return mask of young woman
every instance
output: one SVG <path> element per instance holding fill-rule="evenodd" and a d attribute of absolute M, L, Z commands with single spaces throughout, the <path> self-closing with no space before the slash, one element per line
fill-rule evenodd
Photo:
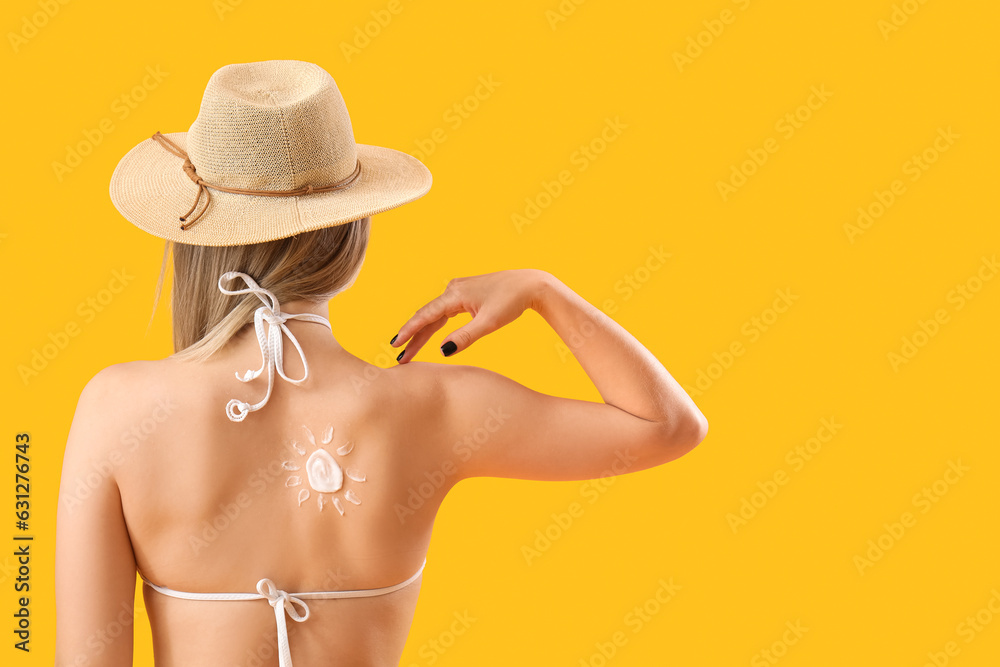
<path fill-rule="evenodd" d="M 130 665 L 136 571 L 141 575 L 158 666 L 265 664 L 396 666 L 410 627 L 435 514 L 447 492 L 463 479 L 482 476 L 543 480 L 585 480 L 614 471 L 633 472 L 672 461 L 695 447 L 707 434 L 707 420 L 662 364 L 629 333 L 545 270 L 519 269 L 453 279 L 441 295 L 419 308 L 390 339 L 401 350 L 397 365 L 380 369 L 341 348 L 326 319 L 330 298 L 352 285 L 363 263 L 372 215 L 422 196 L 430 188 L 430 175 L 416 159 L 389 149 L 355 144 L 342 99 L 329 75 L 317 66 L 292 60 L 224 66 L 209 82 L 198 118 L 188 133 L 156 134 L 126 154 L 112 178 L 112 199 L 128 220 L 168 241 L 173 260 L 172 302 L 175 354 L 162 360 L 118 363 L 96 374 L 81 394 L 64 457 L 57 536 L 57 665 Z M 538 312 L 572 350 L 605 401 L 601 403 L 544 395 L 496 373 L 472 366 L 413 361 L 415 354 L 456 314 L 470 312 L 474 319 L 445 336 L 440 353 L 450 357 L 529 310 Z"/>

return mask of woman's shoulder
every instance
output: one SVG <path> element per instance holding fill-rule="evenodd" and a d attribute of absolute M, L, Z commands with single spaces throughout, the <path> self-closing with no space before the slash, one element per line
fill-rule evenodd
<path fill-rule="evenodd" d="M 176 361 L 169 358 L 154 360 L 138 360 L 116 363 L 106 367 L 95 373 L 85 385 L 81 393 L 81 401 L 85 398 L 103 405 L 107 408 L 109 400 L 125 408 L 155 387 L 162 387 L 178 370 Z"/>
<path fill-rule="evenodd" d="M 408 396 L 419 397 L 425 405 L 428 403 L 438 405 L 451 393 L 461 390 L 462 381 L 470 380 L 479 373 L 490 372 L 478 367 L 459 364 L 411 360 L 405 363 L 383 369 L 383 373 L 387 371 L 392 379 L 391 385 L 397 390 Z"/>
<path fill-rule="evenodd" d="M 176 402 L 169 377 L 177 372 L 170 359 L 129 361 L 113 364 L 98 371 L 87 381 L 81 392 L 73 419 L 68 446 L 77 440 L 78 446 L 93 449 L 114 445 L 137 424 L 152 420 L 161 422 L 176 412 Z"/>
<path fill-rule="evenodd" d="M 163 380 L 157 378 L 158 362 L 143 360 L 113 364 L 98 371 L 89 379 L 82 389 L 70 427 L 63 456 L 63 476 L 71 491 L 77 481 L 96 471 L 108 470 L 108 476 L 113 477 L 125 455 L 135 449 L 131 444 L 142 442 L 147 435 L 178 412 L 175 402 L 162 393 L 158 400 L 154 386 Z"/>

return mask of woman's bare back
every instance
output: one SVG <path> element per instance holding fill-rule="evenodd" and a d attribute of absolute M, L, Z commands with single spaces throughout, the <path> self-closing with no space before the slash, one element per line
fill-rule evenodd
<path fill-rule="evenodd" d="M 421 309 L 399 330 L 397 345 L 407 345 L 401 364 L 382 370 L 342 350 L 324 326 L 296 320 L 287 322 L 309 359 L 309 380 L 297 387 L 277 379 L 268 404 L 234 424 L 224 410 L 231 399 L 256 403 L 266 393 L 266 376 L 242 385 L 234 375 L 259 366 L 261 352 L 251 328 L 246 328 L 208 361 L 196 363 L 171 359 L 118 364 L 96 374 L 81 395 L 64 458 L 57 540 L 58 666 L 95 654 L 89 640 L 117 616 L 134 594 L 135 570 L 157 585 L 186 592 L 251 592 L 265 576 L 286 592 L 381 588 L 402 582 L 419 570 L 426 556 L 435 514 L 447 492 L 463 479 L 484 476 L 540 480 L 573 480 L 640 471 L 681 457 L 704 439 L 708 422 L 658 360 L 625 330 L 550 275 L 531 270 L 513 270 L 452 281 L 446 293 Z M 471 366 L 410 361 L 432 333 L 458 312 L 475 312 L 474 320 L 448 335 L 463 351 L 472 341 L 516 319 L 526 307 L 536 310 L 571 348 L 605 401 L 595 402 L 542 394 L 492 371 Z M 145 588 L 158 665 L 276 664 L 274 611 L 262 600 L 232 602 L 177 600 Z M 397 665 L 410 627 L 422 578 L 380 598 L 309 601 L 310 615 L 306 622 L 287 624 L 294 664 Z M 132 640 L 123 638 L 100 649 L 107 664 L 130 664 Z M 302 377 L 303 366 L 286 340 L 284 368 L 290 378 Z M 81 500 L 73 495 L 97 470 L 107 470 Z M 336 468 L 345 473 L 340 486 L 330 476 Z"/>
<path fill-rule="evenodd" d="M 420 444 L 434 435 L 433 384 L 421 363 L 383 369 L 364 362 L 335 345 L 326 330 L 311 323 L 289 323 L 306 352 L 311 372 L 306 384 L 296 387 L 278 380 L 267 406 L 235 424 L 225 417 L 224 407 L 231 397 L 256 402 L 266 389 L 266 377 L 242 385 L 232 373 L 259 366 L 259 351 L 250 331 L 238 338 L 226 353 L 201 364 L 171 360 L 135 362 L 118 369 L 123 388 L 132 398 L 122 411 L 140 427 L 128 445 L 134 448 L 115 473 L 139 573 L 155 584 L 188 592 L 254 592 L 258 580 L 266 576 L 287 592 L 378 588 L 402 582 L 419 569 L 427 551 L 434 514 L 447 488 L 444 484 L 416 508 L 407 505 L 409 492 L 422 480 Z M 274 657 L 275 615 L 266 601 L 214 602 L 173 599 L 145 587 L 145 602 L 153 628 L 157 665 L 245 664 L 255 652 Z M 292 654 L 298 664 L 397 665 L 411 623 L 420 585 L 420 579 L 398 592 L 366 599 L 310 600 L 308 621 L 287 624 Z M 289 377 L 300 377 L 303 369 L 287 343 L 285 369 Z M 339 469 L 343 476 L 339 486 L 329 477 Z"/>

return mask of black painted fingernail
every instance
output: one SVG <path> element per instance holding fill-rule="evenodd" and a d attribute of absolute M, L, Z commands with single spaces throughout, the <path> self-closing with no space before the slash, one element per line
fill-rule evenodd
<path fill-rule="evenodd" d="M 404 355 L 406 350 L 404 348 L 397 357 L 396 360 L 399 361 Z"/>
<path fill-rule="evenodd" d="M 441 346 L 441 350 L 445 357 L 449 356 L 457 350 L 457 345 L 453 341 L 449 341 Z"/>
<path fill-rule="evenodd" d="M 398 334 L 396 335 L 394 335 L 392 339 L 390 341 L 390 345 L 394 343 L 398 336 Z"/>

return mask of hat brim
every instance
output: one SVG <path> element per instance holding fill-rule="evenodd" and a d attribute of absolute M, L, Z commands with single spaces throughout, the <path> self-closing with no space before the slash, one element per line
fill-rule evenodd
<path fill-rule="evenodd" d="M 182 159 L 174 155 L 151 137 L 134 147 L 120 160 L 111 177 L 110 194 L 114 206 L 128 221 L 147 232 L 161 238 L 193 245 L 216 246 L 239 245 L 266 242 L 325 227 L 343 224 L 395 208 L 423 196 L 431 188 L 432 176 L 426 166 L 417 159 L 403 152 L 379 146 L 356 144 L 361 173 L 347 189 L 285 197 L 247 195 L 211 190 L 211 203 L 203 215 L 186 230 L 181 230 L 179 217 L 191 209 L 199 189 L 182 169 Z M 164 134 L 185 151 L 187 131 Z M 204 207 L 206 197 L 202 195 L 198 210 Z"/>

